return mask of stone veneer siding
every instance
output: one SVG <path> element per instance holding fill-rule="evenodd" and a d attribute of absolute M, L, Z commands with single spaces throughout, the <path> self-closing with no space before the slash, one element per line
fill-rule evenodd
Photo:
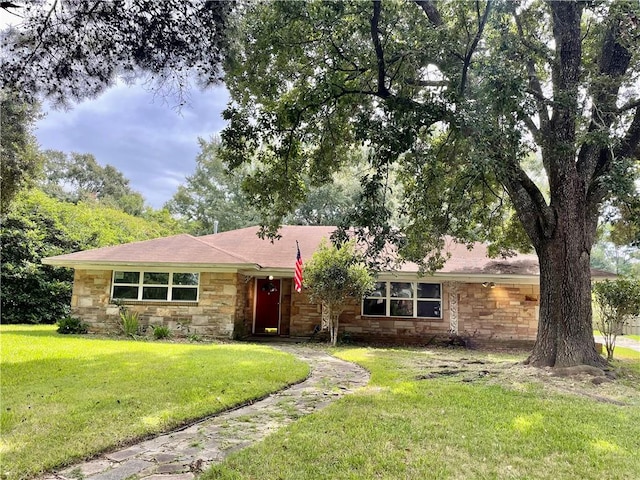
<path fill-rule="evenodd" d="M 210 337 L 231 338 L 236 328 L 244 322 L 245 312 L 244 306 L 250 301 L 247 297 L 244 276 L 233 273 L 214 273 L 202 272 L 200 276 L 199 302 L 155 302 L 125 301 L 126 308 L 139 313 L 141 325 L 145 327 L 152 325 L 164 325 L 169 327 L 174 335 L 183 336 L 194 334 Z M 119 309 L 110 299 L 112 270 L 75 270 L 71 306 L 72 314 L 88 323 L 91 332 L 102 333 L 118 332 Z"/>
<path fill-rule="evenodd" d="M 498 285 L 494 288 L 487 288 L 475 283 L 458 283 L 458 334 L 469 339 L 480 341 L 532 341 L 536 339 L 539 298 L 539 287 L 535 285 Z M 361 315 L 361 303 L 354 300 L 347 305 L 340 318 L 340 335 L 345 335 L 355 341 L 370 341 L 388 343 L 402 343 L 425 344 L 436 338 L 449 337 L 450 330 L 449 284 L 443 282 L 442 301 L 442 319 L 424 319 L 400 317 L 371 317 Z M 307 294 L 292 294 L 290 331 L 292 336 L 309 336 L 321 321 L 321 310 L 318 305 L 310 303 Z"/>
<path fill-rule="evenodd" d="M 462 336 L 483 341 L 499 340 L 504 341 L 535 341 L 537 332 L 540 293 L 538 285 L 496 284 L 495 288 L 486 288 L 479 284 L 462 284 L 459 291 L 459 332 Z"/>

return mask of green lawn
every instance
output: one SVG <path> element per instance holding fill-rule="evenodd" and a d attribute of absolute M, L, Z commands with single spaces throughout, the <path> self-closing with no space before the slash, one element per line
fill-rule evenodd
<path fill-rule="evenodd" d="M 339 357 L 359 363 L 372 373 L 371 385 L 355 394 L 347 397 L 273 435 L 260 444 L 230 456 L 224 463 L 209 470 L 203 480 L 222 479 L 466 479 L 636 479 L 640 470 L 640 376 L 630 388 L 614 383 L 595 386 L 587 379 L 549 377 L 535 369 L 514 365 L 514 357 L 444 350 L 434 353 L 428 351 L 351 348 L 338 350 Z M 626 387 L 628 403 L 623 406 L 602 401 L 605 396 Z M 556 393 L 580 381 L 589 396 Z M 432 374 L 457 368 L 466 371 L 456 375 Z"/>
<path fill-rule="evenodd" d="M 304 378 L 308 373 L 308 366 L 290 355 L 262 346 L 234 344 L 185 344 L 93 338 L 89 336 L 69 336 L 56 334 L 54 326 L 20 326 L 4 325 L 0 327 L 1 367 L 0 464 L 3 478 L 17 480 L 94 454 L 155 432 L 159 432 L 264 395 Z"/>

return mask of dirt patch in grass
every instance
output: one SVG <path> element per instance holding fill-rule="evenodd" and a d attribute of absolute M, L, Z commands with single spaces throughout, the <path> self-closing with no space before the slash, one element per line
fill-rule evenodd
<path fill-rule="evenodd" d="M 527 352 L 517 351 L 504 351 L 500 352 L 477 350 L 472 351 L 460 348 L 442 348 L 417 352 L 416 357 L 406 358 L 405 369 L 413 371 L 415 380 L 426 381 L 443 378 L 464 383 L 481 382 L 490 385 L 499 385 L 505 388 L 518 391 L 534 391 L 541 393 L 575 395 L 602 402 L 618 405 L 640 405 L 640 377 L 634 370 L 626 368 L 623 361 L 603 371 L 590 367 L 569 369 L 537 368 L 522 364 L 527 356 Z"/>

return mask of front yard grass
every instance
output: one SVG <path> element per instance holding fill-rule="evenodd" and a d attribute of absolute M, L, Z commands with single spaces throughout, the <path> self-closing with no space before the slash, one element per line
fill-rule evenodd
<path fill-rule="evenodd" d="M 210 469 L 201 480 L 274 478 L 283 479 L 529 479 L 637 479 L 640 469 L 640 382 L 608 382 L 598 385 L 592 384 L 592 377 L 552 377 L 549 372 L 515 364 L 523 357 L 456 350 L 421 350 L 346 348 L 337 350 L 337 356 L 364 366 L 373 374 L 369 386 L 282 430 L 255 446 L 232 455 L 223 463 Z"/>
<path fill-rule="evenodd" d="M 186 344 L 120 340 L 56 334 L 54 326 L 27 326 L 1 325 L 0 329 L 1 367 L 0 463 L 2 479 L 17 480 L 88 457 L 100 451 L 128 443 L 135 439 L 171 429 L 187 422 L 267 394 L 306 377 L 310 368 L 292 356 L 263 346 L 235 344 Z"/>

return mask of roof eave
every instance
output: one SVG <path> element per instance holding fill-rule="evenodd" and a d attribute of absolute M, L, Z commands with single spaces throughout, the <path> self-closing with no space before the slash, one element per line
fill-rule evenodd
<path fill-rule="evenodd" d="M 257 271 L 261 269 L 261 265 L 248 263 L 228 263 L 222 264 L 200 263 L 176 262 L 142 262 L 120 261 L 87 261 L 77 260 L 73 261 L 57 259 L 51 257 L 42 259 L 43 264 L 54 266 L 88 270 L 107 269 L 111 270 L 124 267 L 136 269 L 147 268 L 168 268 L 174 270 L 179 268 L 188 270 L 209 271 Z"/>

